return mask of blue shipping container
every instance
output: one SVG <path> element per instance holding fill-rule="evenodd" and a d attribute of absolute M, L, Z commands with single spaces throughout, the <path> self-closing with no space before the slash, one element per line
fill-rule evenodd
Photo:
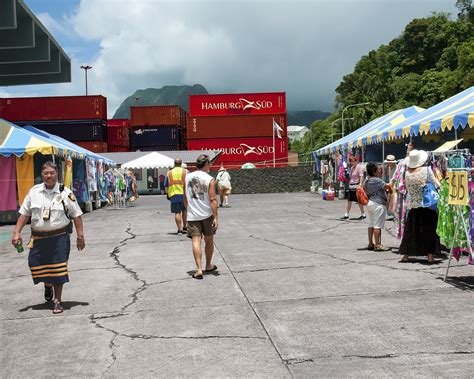
<path fill-rule="evenodd" d="M 96 141 L 107 142 L 107 128 L 105 120 L 78 120 L 80 121 L 71 120 L 67 121 L 49 122 L 39 121 L 17 122 L 15 123 L 21 126 L 31 125 L 48 133 L 56 135 L 72 142 L 91 141 Z"/>
<path fill-rule="evenodd" d="M 159 126 L 153 127 L 154 126 L 149 126 L 145 127 L 133 127 L 130 134 L 131 140 L 131 146 L 135 148 L 141 147 L 152 146 L 179 146 L 181 143 L 181 128 L 174 126 Z"/>

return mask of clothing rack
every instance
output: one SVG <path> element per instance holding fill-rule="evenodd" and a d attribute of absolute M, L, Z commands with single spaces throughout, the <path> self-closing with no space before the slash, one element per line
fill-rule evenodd
<path fill-rule="evenodd" d="M 471 155 L 469 149 L 456 149 L 452 150 L 449 150 L 441 152 L 431 151 L 427 151 L 427 153 L 435 156 L 446 155 L 444 156 L 457 155 Z"/>
<path fill-rule="evenodd" d="M 471 259 L 474 259 L 474 252 L 473 254 L 471 235 L 469 226 L 467 225 L 462 213 L 463 212 L 462 208 L 466 205 L 459 205 L 455 205 L 456 212 L 458 216 L 462 223 L 462 229 L 456 226 L 455 230 L 452 243 L 450 249 L 448 264 L 444 278 L 445 283 L 446 282 L 448 275 L 454 250 L 455 248 L 454 244 L 458 235 L 459 230 L 463 232 L 465 236 L 467 241 L 468 249 Z M 450 155 L 471 155 L 468 149 L 460 149 L 456 150 L 452 150 L 447 152 L 440 152 L 436 155 L 443 155 L 441 154 Z M 472 167 L 456 168 L 448 168 L 447 172 L 466 172 L 469 180 L 469 176 L 474 169 Z"/>

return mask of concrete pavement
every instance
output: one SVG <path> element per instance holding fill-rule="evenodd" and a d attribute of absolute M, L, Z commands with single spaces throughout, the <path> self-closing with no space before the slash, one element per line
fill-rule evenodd
<path fill-rule="evenodd" d="M 220 210 L 220 228 L 215 240 L 215 263 L 219 269 L 202 280 L 191 279 L 194 268 L 190 239 L 177 236 L 169 205 L 164 196 L 142 196 L 132 207 L 125 209 L 106 208 L 84 215 L 87 250 L 79 253 L 73 245 L 69 264 L 71 282 L 64 286 L 64 314 L 52 315 L 49 304 L 44 303 L 41 285 L 33 286 L 27 265 L 27 254 L 19 255 L 9 243 L 13 226 L 0 226 L 1 350 L 1 378 L 61 376 L 78 377 L 340 377 L 472 377 L 474 373 L 474 266 L 466 266 L 466 258 L 453 263 L 448 284 L 442 280 L 448 260 L 432 266 L 419 263 L 399 264 L 400 256 L 391 252 L 366 252 L 366 221 L 340 221 L 345 201 L 324 202 L 320 196 L 307 193 L 285 194 L 231 195 L 232 208 Z M 397 248 L 399 242 L 384 230 L 383 243 Z M 26 227 L 22 236 L 27 239 L 28 231 Z"/>

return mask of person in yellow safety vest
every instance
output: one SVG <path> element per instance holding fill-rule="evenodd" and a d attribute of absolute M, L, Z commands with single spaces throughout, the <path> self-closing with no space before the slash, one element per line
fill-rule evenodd
<path fill-rule="evenodd" d="M 182 167 L 182 161 L 180 158 L 176 158 L 174 162 L 174 168 L 168 171 L 167 176 L 166 174 L 164 185 L 168 200 L 170 200 L 171 209 L 171 213 L 174 213 L 175 217 L 175 221 L 178 229 L 177 235 L 181 235 L 187 231 L 186 222 L 187 224 L 186 210 L 184 204 L 184 191 L 185 179 L 187 171 L 186 169 Z"/>

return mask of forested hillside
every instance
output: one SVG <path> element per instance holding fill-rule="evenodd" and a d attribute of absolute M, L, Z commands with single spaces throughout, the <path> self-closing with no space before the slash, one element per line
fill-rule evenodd
<path fill-rule="evenodd" d="M 293 144 L 292 148 L 304 152 L 312 151 L 331 142 L 331 136 L 334 132 L 334 140 L 338 139 L 341 126 L 338 120 L 331 128 L 331 123 L 339 118 L 344 107 L 351 104 L 370 102 L 369 105 L 350 108 L 344 113 L 344 117 L 355 119 L 345 123 L 345 135 L 373 119 L 394 110 L 415 105 L 427 108 L 474 85 L 474 14 L 471 0 L 459 0 L 455 3 L 460 13 L 455 16 L 444 14 L 434 14 L 430 17 L 412 20 L 405 28 L 402 34 L 398 37 L 363 56 L 356 64 L 353 72 L 343 77 L 342 81 L 336 89 L 336 111 L 326 120 L 313 122 L 311 132 L 301 144 Z"/>

